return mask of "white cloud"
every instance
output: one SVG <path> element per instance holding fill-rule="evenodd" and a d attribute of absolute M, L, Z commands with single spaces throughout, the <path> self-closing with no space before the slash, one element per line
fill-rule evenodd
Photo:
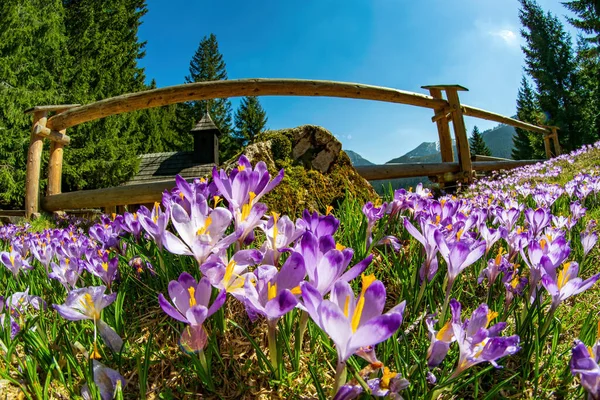
<path fill-rule="evenodd" d="M 496 37 L 502 39 L 507 45 L 512 46 L 518 45 L 519 41 L 519 37 L 516 33 L 511 30 L 507 29 L 500 29 L 502 30 L 490 31 L 489 34 Z"/>
<path fill-rule="evenodd" d="M 348 134 L 347 137 L 348 140 L 351 140 L 352 139 L 352 135 L 350 134 Z"/>

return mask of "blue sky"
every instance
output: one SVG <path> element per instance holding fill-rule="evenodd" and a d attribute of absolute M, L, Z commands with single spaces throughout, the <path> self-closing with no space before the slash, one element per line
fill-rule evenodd
<path fill-rule="evenodd" d="M 140 61 L 148 79 L 155 79 L 158 87 L 181 84 L 188 73 L 189 63 L 201 39 L 212 32 L 216 35 L 226 64 L 229 79 L 246 78 L 293 78 L 337 80 L 384 86 L 422 93 L 421 85 L 457 83 L 470 90 L 460 94 L 462 102 L 509 116 L 515 114 L 515 100 L 521 79 L 523 64 L 517 0 L 399 0 L 329 1 L 325 0 L 287 1 L 218 1 L 148 0 L 148 11 L 139 30 L 139 39 L 147 41 L 145 58 Z M 432 111 L 416 107 L 360 100 L 306 97 L 260 97 L 268 116 L 268 128 L 276 129 L 308 124 L 321 125 L 337 136 L 345 149 L 354 150 L 374 163 L 383 163 L 405 153 L 424 141 L 437 141 L 437 130 L 431 121 Z M 566 12 L 558 0 L 537 0 L 543 8 L 562 17 Z M 495 126 L 494 122 L 465 118 L 469 131 L 475 125 L 484 130 Z M 235 110 L 239 99 L 231 99 Z"/>

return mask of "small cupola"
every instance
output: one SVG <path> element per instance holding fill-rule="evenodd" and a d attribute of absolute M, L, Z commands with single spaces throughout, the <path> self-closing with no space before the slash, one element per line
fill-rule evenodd
<path fill-rule="evenodd" d="M 219 164 L 219 136 L 222 134 L 211 118 L 207 111 L 202 118 L 194 127 L 190 132 L 193 135 L 194 147 L 193 151 L 194 155 L 194 161 L 203 164 Z"/>

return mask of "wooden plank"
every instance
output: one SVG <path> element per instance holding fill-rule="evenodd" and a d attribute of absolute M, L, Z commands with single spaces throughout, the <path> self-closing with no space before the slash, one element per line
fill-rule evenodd
<path fill-rule="evenodd" d="M 472 161 L 512 161 L 514 160 L 504 158 L 496 157 L 481 155 L 473 155 L 475 156 L 471 157 Z"/>
<path fill-rule="evenodd" d="M 433 89 L 440 90 L 446 90 L 451 89 L 449 90 L 464 91 L 468 91 L 468 89 L 460 85 L 456 84 L 441 84 L 439 85 L 431 85 L 421 86 L 421 88 L 429 90 Z"/>
<path fill-rule="evenodd" d="M 112 214 L 116 214 L 117 210 L 117 207 L 114 205 L 107 205 L 109 206 L 104 206 L 104 214 L 111 216 Z"/>
<path fill-rule="evenodd" d="M 122 205 L 133 204 L 141 204 L 158 202 L 162 201 L 162 194 L 165 189 L 170 190 L 176 186 L 174 179 L 164 181 L 145 184 L 121 186 L 109 188 L 89 190 L 83 190 L 74 192 L 64 193 L 43 197 L 41 201 L 42 208 L 47 211 L 56 211 L 68 209 L 99 208 Z"/>
<path fill-rule="evenodd" d="M 509 160 L 507 161 L 477 161 L 472 164 L 474 170 L 479 171 L 493 171 L 506 170 L 522 166 L 535 164 L 541 162 L 541 160 Z"/>
<path fill-rule="evenodd" d="M 451 137 L 448 119 L 444 117 L 435 121 L 438 132 L 442 162 L 453 162 L 454 160 L 453 150 Z M 431 97 L 438 99 L 443 99 L 442 94 L 440 89 L 433 88 L 429 89 Z M 449 107 L 445 107 L 443 112 L 446 113 L 446 110 L 451 111 Z M 440 112 L 439 110 L 434 111 L 436 114 Z"/>
<path fill-rule="evenodd" d="M 70 137 L 65 134 L 66 130 L 60 132 L 52 130 L 44 126 L 38 124 L 34 126 L 34 133 L 43 137 L 47 138 L 52 141 L 60 143 L 67 146 L 70 142 Z"/>
<path fill-rule="evenodd" d="M 436 175 L 443 174 L 449 172 L 458 172 L 459 168 L 458 163 L 448 162 L 442 163 L 424 163 L 402 164 L 390 164 L 366 166 L 359 166 L 355 167 L 358 173 L 364 178 L 368 180 L 397 179 L 396 178 L 414 177 Z"/>
<path fill-rule="evenodd" d="M 557 127 L 551 127 L 553 133 L 552 134 L 552 138 L 555 150 L 555 152 L 557 156 L 561 154 L 563 154 L 562 153 L 558 137 Z"/>
<path fill-rule="evenodd" d="M 52 195 L 61 193 L 62 175 L 63 156 L 63 152 L 64 144 L 56 142 L 52 142 L 50 145 L 50 154 L 48 166 L 48 178 L 47 195 Z M 66 131 L 62 131 L 63 135 Z"/>
<path fill-rule="evenodd" d="M 511 126 L 529 131 L 543 134 L 552 132 L 551 130 L 511 118 L 498 114 L 463 104 L 462 106 L 464 113 L 464 115 L 472 117 L 479 118 L 496 122 L 505 124 Z"/>
<path fill-rule="evenodd" d="M 25 217 L 25 210 L 0 210 L 0 217 Z"/>
<path fill-rule="evenodd" d="M 35 111 L 34 113 L 32 129 L 30 137 L 30 143 L 28 151 L 26 171 L 25 194 L 25 214 L 28 219 L 34 214 L 38 212 L 39 202 L 40 175 L 41 161 L 41 157 L 43 146 L 43 137 L 35 133 L 35 129 L 36 125 L 46 126 L 47 118 L 47 111 Z"/>
<path fill-rule="evenodd" d="M 470 173 L 472 169 L 470 152 L 466 129 L 464 122 L 463 113 L 457 91 L 454 89 L 446 89 L 446 95 L 449 103 L 453 110 L 452 121 L 457 144 L 458 160 L 461 172 Z"/>
<path fill-rule="evenodd" d="M 55 112 L 59 113 L 66 110 L 80 106 L 80 104 L 68 104 L 64 105 L 52 105 L 36 106 L 28 109 L 23 112 L 26 114 L 34 113 L 38 111 Z"/>
<path fill-rule="evenodd" d="M 282 79 L 242 79 L 240 80 L 226 80 L 192 83 L 122 95 L 68 110 L 50 118 L 46 126 L 53 130 L 62 130 L 89 121 L 113 115 L 136 110 L 161 106 L 195 100 L 202 100 L 243 96 L 320 96 L 372 100 L 417 106 L 434 109 L 440 109 L 447 105 L 446 101 L 432 98 L 426 95 L 388 88 L 355 83 L 312 80 Z"/>

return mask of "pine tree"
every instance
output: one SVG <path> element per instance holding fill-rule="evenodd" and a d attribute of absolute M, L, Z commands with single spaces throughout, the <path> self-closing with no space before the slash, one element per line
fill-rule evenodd
<path fill-rule="evenodd" d="M 586 135 L 576 130 L 576 123 L 581 117 L 574 96 L 577 89 L 576 65 L 570 37 L 557 17 L 549 13 L 545 14 L 534 0 L 520 0 L 521 4 L 519 15 L 523 28 L 521 32 L 527 45 L 521 48 L 525 54 L 526 72 L 531 76 L 536 87 L 537 95 L 537 100 L 541 109 L 547 117 L 546 125 L 555 125 L 559 127 L 561 144 L 567 151 L 581 146 L 585 141 Z"/>
<path fill-rule="evenodd" d="M 225 160 L 236 153 L 241 146 L 236 142 L 232 136 L 233 131 L 231 121 L 231 102 L 226 99 L 216 99 L 205 101 L 196 101 L 181 105 L 179 114 L 180 118 L 184 118 L 184 123 L 180 122 L 180 126 L 187 126 L 189 131 L 196 122 L 200 120 L 204 113 L 208 110 L 212 119 L 222 134 L 220 141 L 220 156 L 221 160 Z M 190 74 L 184 78 L 187 83 L 221 80 L 227 80 L 226 65 L 219 50 L 216 36 L 211 33 L 208 37 L 206 36 L 201 40 L 197 49 L 190 63 L 189 70 Z"/>
<path fill-rule="evenodd" d="M 65 65 L 69 63 L 63 21 L 63 8 L 60 0 L 32 0 L 25 2 L 18 0 L 2 0 L 0 4 L 0 160 L 0 208 L 23 208 L 27 150 L 29 145 L 32 117 L 22 112 L 36 105 L 64 103 L 64 90 L 62 86 L 65 79 Z M 47 161 L 47 152 L 43 152 L 43 163 Z M 42 191 L 45 183 L 42 179 Z"/>
<path fill-rule="evenodd" d="M 577 18 L 568 18 L 568 21 L 574 26 L 584 32 L 587 36 L 583 38 L 583 41 L 590 46 L 584 54 L 587 57 L 592 58 L 600 56 L 600 2 L 597 0 L 573 0 L 562 3 L 565 7 L 577 15 Z"/>
<path fill-rule="evenodd" d="M 235 131 L 236 137 L 241 141 L 244 146 L 255 139 L 258 134 L 264 130 L 267 122 L 266 113 L 262 107 L 257 97 L 252 96 L 243 98 L 238 109 L 235 114 Z"/>
<path fill-rule="evenodd" d="M 470 150 L 471 152 L 471 156 L 480 155 L 487 156 L 491 156 L 491 151 L 485 142 L 477 126 L 474 126 L 471 136 L 469 139 Z"/>
<path fill-rule="evenodd" d="M 513 160 L 525 160 L 543 158 L 545 157 L 543 142 L 543 136 L 537 133 L 533 133 L 516 127 L 516 134 L 514 138 L 514 147 L 512 153 Z M 518 92 L 517 99 L 517 118 L 522 121 L 534 124 L 540 124 L 540 110 L 536 100 L 536 95 L 525 76 L 522 76 L 521 87 Z"/>
<path fill-rule="evenodd" d="M 66 15 L 65 22 L 70 54 L 73 60 L 70 70 L 70 78 L 66 86 L 70 95 L 70 102 L 87 103 L 123 94 L 146 89 L 144 71 L 137 66 L 137 61 L 144 56 L 144 43 L 138 42 L 137 31 L 146 10 L 145 0 L 114 0 L 109 3 L 101 0 L 64 0 Z M 149 140 L 147 126 L 154 126 L 150 121 L 151 111 L 139 111 L 106 118 L 72 128 L 68 132 L 73 140 L 64 155 L 63 185 L 69 190 L 115 186 L 129 179 L 137 170 L 139 149 Z M 140 122 L 146 123 L 147 127 L 141 126 Z"/>

